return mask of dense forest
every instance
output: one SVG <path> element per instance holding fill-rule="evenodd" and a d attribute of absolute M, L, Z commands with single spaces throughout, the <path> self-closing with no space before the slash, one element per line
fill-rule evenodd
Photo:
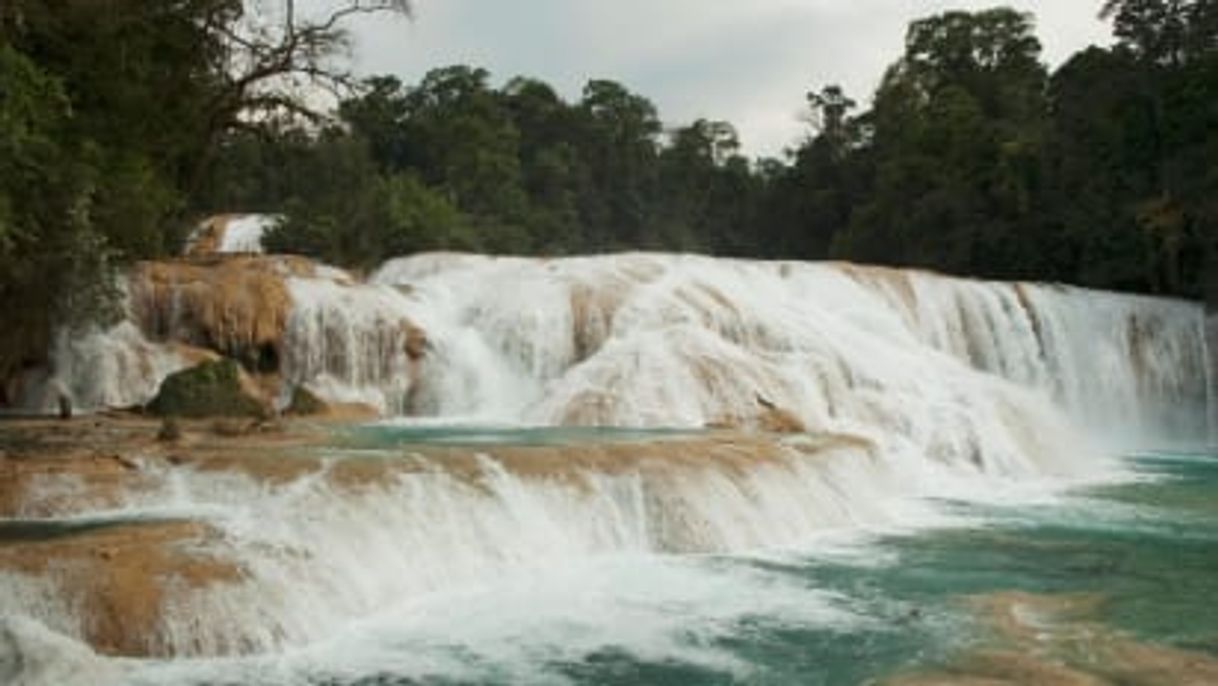
<path fill-rule="evenodd" d="M 1106 288 L 1188 296 L 1200 294 L 1203 260 L 1218 232 L 1218 7 L 1214 0 L 1112 0 L 1095 10 L 1112 20 L 1115 44 L 1081 50 L 1052 74 L 1043 62 L 1033 17 L 1008 9 L 940 14 L 911 24 L 904 48 L 865 107 L 837 86 L 816 87 L 807 95 L 809 131 L 782 159 L 748 159 L 730 122 L 707 120 L 667 127 L 651 101 L 612 80 L 590 80 L 577 101 L 566 100 L 543 81 L 518 76 L 497 87 L 488 71 L 467 65 L 436 69 L 415 85 L 384 75 L 356 83 L 338 68 L 345 40 L 341 20 L 353 13 L 406 10 L 402 2 L 350 2 L 327 16 L 303 23 L 285 0 L 278 20 L 252 24 L 243 0 L 114 0 L 7 0 L 0 8 L 0 309 L 0 374 L 44 352 L 52 323 L 93 321 L 113 302 L 111 269 L 127 261 L 173 254 L 191 223 L 216 212 L 277 213 L 286 219 L 268 238 L 269 247 L 360 269 L 415 250 L 452 249 L 547 255 L 645 249 L 784 259 L 838 259 L 929 268 L 962 275 L 1059 281 Z M 313 112 L 307 92 L 323 87 L 339 95 L 335 112 Z"/>

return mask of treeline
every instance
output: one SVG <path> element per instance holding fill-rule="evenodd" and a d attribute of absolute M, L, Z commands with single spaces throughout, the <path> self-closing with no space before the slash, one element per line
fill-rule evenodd
<path fill-rule="evenodd" d="M 486 70 L 457 66 L 432 71 L 420 84 L 408 87 L 390 76 L 369 80 L 366 94 L 342 102 L 337 111 L 342 124 L 314 134 L 296 127 L 269 137 L 265 131 L 230 140 L 207 207 L 288 213 L 289 222 L 269 239 L 272 249 L 310 254 L 338 264 L 370 266 L 392 256 L 442 248 L 497 252 L 557 254 L 642 249 L 754 254 L 760 246 L 752 234 L 762 222 L 756 204 L 764 181 L 740 153 L 736 133 L 728 123 L 703 121 L 666 133 L 653 103 L 615 82 L 600 80 L 588 83 L 579 102 L 568 103 L 544 82 L 519 77 L 495 89 Z"/>
<path fill-rule="evenodd" d="M 1104 8 L 1118 38 L 1113 48 L 1086 48 L 1051 75 L 1043 63 L 1032 17 L 1009 9 L 941 14 L 911 24 L 903 55 L 886 73 L 869 110 L 862 111 L 840 88 L 830 86 L 808 95 L 810 134 L 785 159 L 747 160 L 730 123 L 705 120 L 666 130 L 652 102 L 613 81 L 589 81 L 578 101 L 568 102 L 540 80 L 517 78 L 495 88 L 485 70 L 462 66 L 436 70 L 414 86 L 386 76 L 369 80 L 362 95 L 341 102 L 338 124 L 323 130 L 297 128 L 232 137 L 202 208 L 286 213 L 289 219 L 269 241 L 274 249 L 305 253 L 345 265 L 369 266 L 391 256 L 432 249 L 558 254 L 640 249 L 695 251 L 720 255 L 796 259 L 839 259 L 936 269 L 962 275 L 1059 281 L 1104 288 L 1199 296 L 1203 256 L 1218 231 L 1218 11 L 1208 1 L 1117 0 Z"/>

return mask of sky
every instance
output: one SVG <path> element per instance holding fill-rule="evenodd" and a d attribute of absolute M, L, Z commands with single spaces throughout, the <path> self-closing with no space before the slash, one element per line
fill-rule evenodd
<path fill-rule="evenodd" d="M 950 9 L 980 9 L 1004 3 L 1000 0 L 621 0 L 606 2 L 594 0 L 416 0 L 413 20 L 378 17 L 353 23 L 355 68 L 361 74 L 395 74 L 412 84 L 432 68 L 463 63 L 488 69 L 496 86 L 517 75 L 541 78 L 569 99 L 577 99 L 584 83 L 593 78 L 614 79 L 655 102 L 667 126 L 681 125 L 700 118 L 727 120 L 737 126 L 745 151 L 753 155 L 777 155 L 797 142 L 808 128 L 801 118 L 805 93 L 831 83 L 840 83 L 855 100 L 867 104 L 886 66 L 900 56 L 908 21 Z M 1102 0 L 1013 0 L 1005 4 L 1036 14 L 1046 62 L 1055 67 L 1081 47 L 1110 43 L 1109 27 L 1097 18 Z"/>

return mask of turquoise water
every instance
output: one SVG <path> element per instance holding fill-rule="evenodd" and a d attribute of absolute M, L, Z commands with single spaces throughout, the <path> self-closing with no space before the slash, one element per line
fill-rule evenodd
<path fill-rule="evenodd" d="M 866 619 L 861 627 L 804 629 L 776 626 L 757 616 L 741 623 L 736 633 L 718 643 L 751 667 L 743 676 L 716 674 L 660 663 L 640 663 L 621 656 L 572 668 L 583 683 L 763 683 L 856 684 L 876 680 L 906 668 L 949 664 L 958 654 L 984 638 L 984 630 L 961 601 L 968 596 L 1013 590 L 1042 594 L 1099 593 L 1105 598 L 1094 620 L 1139 639 L 1218 655 L 1218 459 L 1201 456 L 1152 456 L 1136 460 L 1147 481 L 1093 490 L 1053 505 L 1008 509 L 958 506 L 972 521 L 982 517 L 983 525 L 877 541 L 836 561 L 819 554 L 780 562 L 740 561 L 836 594 L 849 609 Z"/>
<path fill-rule="evenodd" d="M 142 674 L 135 683 L 254 684 L 294 683 L 333 686 L 404 686 L 408 684 L 868 684 L 914 669 L 951 665 L 970 649 L 989 640 L 984 623 L 964 600 L 971 596 L 1015 590 L 1039 594 L 1099 594 L 1105 600 L 1090 620 L 1137 639 L 1218 657 L 1218 458 L 1200 455 L 1146 455 L 1133 460 L 1143 479 L 1097 488 L 1033 506 L 995 508 L 944 502 L 968 523 L 952 528 L 765 556 L 642 556 L 588 561 L 584 567 L 495 583 L 485 588 L 438 598 L 360 624 L 329 644 L 273 659 L 164 664 Z"/>
<path fill-rule="evenodd" d="M 391 423 L 358 426 L 345 429 L 338 434 L 338 443 L 345 447 L 373 449 L 388 449 L 406 446 L 425 445 L 442 445 L 464 447 L 491 446 L 549 446 L 591 443 L 651 441 L 685 437 L 699 433 L 695 431 L 660 429 L 647 430 L 604 427 L 542 427 L 530 428 L 508 427 L 474 427 L 455 425 L 397 424 Z"/>

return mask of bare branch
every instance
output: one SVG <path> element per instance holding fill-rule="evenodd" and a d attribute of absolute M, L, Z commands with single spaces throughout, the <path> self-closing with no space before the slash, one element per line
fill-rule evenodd
<path fill-rule="evenodd" d="M 209 141 L 196 173 L 196 179 L 201 179 L 204 168 L 225 132 L 257 123 L 272 113 L 299 117 L 315 123 L 325 117 L 309 101 L 322 92 L 334 97 L 354 90 L 352 75 L 335 63 L 348 45 L 344 24 L 357 16 L 387 13 L 411 16 L 411 0 L 329 0 L 330 10 L 312 18 L 293 0 L 243 0 L 236 6 L 223 6 L 205 20 L 204 27 L 216 37 L 219 48 L 212 69 L 220 84 L 206 108 Z"/>

